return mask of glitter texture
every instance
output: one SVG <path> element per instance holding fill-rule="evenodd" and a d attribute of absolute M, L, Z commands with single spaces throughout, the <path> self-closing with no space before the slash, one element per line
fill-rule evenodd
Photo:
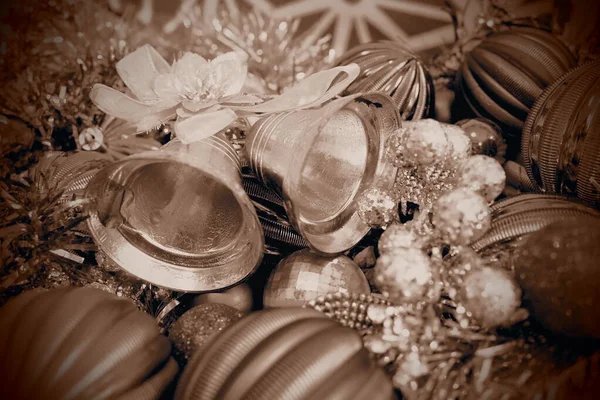
<path fill-rule="evenodd" d="M 467 159 L 461 166 L 457 173 L 457 186 L 466 187 L 480 194 L 485 198 L 487 202 L 491 202 L 503 192 L 506 180 L 506 174 L 499 162 L 492 158 L 484 155 L 475 155 Z"/>
<path fill-rule="evenodd" d="M 432 221 L 435 228 L 444 240 L 450 244 L 459 245 L 465 245 L 481 237 L 491 227 L 491 216 L 489 208 L 484 198 L 478 194 L 469 189 L 463 188 L 458 188 L 441 196 L 434 205 Z"/>
<path fill-rule="evenodd" d="M 429 258 L 423 251 L 415 248 L 407 248 L 403 249 L 397 249 L 392 252 L 382 254 L 378 259 L 374 271 L 376 285 L 382 292 L 387 295 L 392 302 L 407 301 L 419 301 L 425 296 L 432 278 L 432 270 Z"/>
<path fill-rule="evenodd" d="M 392 196 L 388 191 L 378 188 L 370 188 L 361 194 L 357 204 L 359 217 L 368 225 L 375 228 L 387 226 L 397 218 L 397 206 L 396 202 Z"/>
<path fill-rule="evenodd" d="M 242 314 L 236 309 L 230 306 L 216 303 L 199 305 L 186 312 L 171 326 L 168 336 L 171 340 L 175 348 L 175 355 L 179 362 L 184 364 L 188 361 L 195 351 L 199 349 L 213 336 L 241 318 Z"/>
<path fill-rule="evenodd" d="M 465 277 L 463 287 L 457 299 L 460 304 L 464 306 L 466 310 L 481 325 L 488 328 L 510 324 L 514 315 L 520 305 L 521 293 L 520 289 L 510 274 L 504 270 L 486 267 L 471 272 Z"/>
<path fill-rule="evenodd" d="M 370 289 L 367 279 L 356 263 L 346 256 L 328 257 L 317 254 L 307 249 L 295 252 L 281 261 L 271 275 L 264 292 L 264 303 L 265 307 L 301 306 L 308 302 L 328 293 L 342 292 L 347 293 L 370 294 Z"/>
<path fill-rule="evenodd" d="M 378 243 L 378 249 L 380 253 L 387 253 L 400 248 L 420 247 L 421 245 L 417 239 L 417 237 L 403 225 L 398 223 L 394 223 L 389 226 L 381 236 Z"/>
<path fill-rule="evenodd" d="M 406 132 L 402 137 L 404 138 L 404 147 L 402 153 L 407 163 L 411 165 L 419 165 L 426 166 L 441 161 L 446 155 L 448 151 L 448 139 L 446 134 L 442 128 L 440 123 L 432 119 L 427 119 L 423 120 L 404 123 Z"/>

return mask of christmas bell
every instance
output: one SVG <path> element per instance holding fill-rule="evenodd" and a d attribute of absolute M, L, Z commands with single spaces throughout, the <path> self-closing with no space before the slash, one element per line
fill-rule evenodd
<path fill-rule="evenodd" d="M 371 228 L 358 216 L 357 201 L 365 190 L 374 186 L 389 188 L 393 186 L 396 170 L 385 158 L 384 146 L 387 138 L 392 132 L 400 127 L 400 120 L 396 106 L 389 96 L 377 93 L 360 96 L 356 95 L 339 99 L 317 109 L 287 112 L 269 115 L 256 122 L 247 136 L 245 149 L 253 171 L 262 182 L 276 191 L 283 199 L 286 210 L 292 224 L 313 250 L 327 254 L 340 253 L 356 245 Z"/>
<path fill-rule="evenodd" d="M 117 265 L 140 278 L 159 286 L 179 291 L 192 292 L 214 291 L 235 285 L 253 272 L 262 259 L 264 243 L 263 233 L 252 203 L 243 189 L 239 157 L 225 136 L 220 134 L 186 145 L 176 139 L 158 150 L 131 155 L 101 170 L 88 185 L 85 195 L 95 200 L 96 206 L 90 215 L 89 228 L 98 246 Z"/>

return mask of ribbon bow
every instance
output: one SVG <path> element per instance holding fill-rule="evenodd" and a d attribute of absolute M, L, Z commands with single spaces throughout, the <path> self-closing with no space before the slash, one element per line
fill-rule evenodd
<path fill-rule="evenodd" d="M 280 95 L 267 99 L 257 95 L 241 93 L 247 74 L 247 57 L 244 53 L 229 52 L 209 61 L 194 53 L 185 53 L 182 58 L 171 65 L 150 45 L 145 45 L 125 57 L 116 64 L 117 72 L 133 96 L 127 95 L 102 84 L 95 84 L 90 95 L 91 99 L 98 108 L 107 114 L 136 124 L 138 131 L 146 131 L 176 118 L 173 131 L 183 143 L 190 143 L 204 139 L 215 134 L 229 125 L 242 115 L 265 114 L 304 109 L 319 106 L 337 96 L 355 80 L 361 70 L 357 64 L 337 67 L 313 74 Z"/>

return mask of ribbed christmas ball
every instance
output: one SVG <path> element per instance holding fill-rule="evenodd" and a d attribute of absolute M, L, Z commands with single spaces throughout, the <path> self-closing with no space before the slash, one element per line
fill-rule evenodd
<path fill-rule="evenodd" d="M 600 220 L 586 217 L 575 217 L 556 222 L 529 236 L 526 242 L 517 253 L 514 266 L 517 279 L 522 287 L 526 306 L 530 309 L 532 316 L 546 327 L 558 333 L 574 336 L 586 336 L 600 339 L 600 309 L 598 305 L 600 301 L 600 270 L 597 263 L 600 258 Z"/>
<path fill-rule="evenodd" d="M 561 41 L 550 33 L 533 28 L 520 27 L 491 34 L 465 56 L 459 72 L 459 90 L 463 99 L 472 113 L 480 117 L 487 118 L 500 125 L 507 138 L 518 138 L 526 118 L 534 103 L 544 89 L 575 65 L 575 58 Z"/>
<path fill-rule="evenodd" d="M 384 372 L 376 366 L 364 347 L 360 336 L 354 330 L 342 326 L 322 313 L 309 308 L 282 308 L 253 313 L 239 321 L 224 331 L 194 356 L 185 369 L 176 389 L 175 400 L 205 400 L 220 399 L 225 400 L 252 399 L 269 400 L 282 399 L 291 400 L 326 399 L 385 400 L 394 398 L 391 382 Z"/>
<path fill-rule="evenodd" d="M 434 110 L 434 88 L 432 79 L 427 68 L 419 58 L 411 53 L 398 43 L 387 41 L 381 41 L 372 43 L 362 44 L 351 49 L 347 52 L 337 61 L 337 65 L 347 65 L 351 63 L 357 63 L 361 69 L 360 75 L 346 89 L 345 94 L 381 92 L 391 96 L 397 106 L 403 120 L 414 120 L 431 117 Z"/>
<path fill-rule="evenodd" d="M 357 293 L 370 294 L 370 287 L 364 274 L 356 263 L 351 259 L 343 255 L 335 256 L 324 256 L 316 253 L 309 249 L 303 249 L 292 254 L 283 259 L 272 272 L 264 291 L 263 300 L 265 307 L 301 307 L 306 303 L 329 293 Z"/>
<path fill-rule="evenodd" d="M 595 61 L 571 70 L 544 91 L 531 110 L 524 127 L 521 146 L 523 161 L 530 180 L 541 192 L 575 195 L 590 205 L 600 209 L 600 61 Z"/>
<path fill-rule="evenodd" d="M 174 360 L 170 358 L 171 345 L 168 339 L 161 335 L 153 318 L 137 309 L 134 303 L 101 290 L 89 288 L 69 288 L 45 291 L 39 290 L 26 292 L 11 300 L 0 309 L 0 399 L 58 399 L 89 400 L 135 398 L 144 399 L 158 399 L 174 377 L 178 369 Z"/>

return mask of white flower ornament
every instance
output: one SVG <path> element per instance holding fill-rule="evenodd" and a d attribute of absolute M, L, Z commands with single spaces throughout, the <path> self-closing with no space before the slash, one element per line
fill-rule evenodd
<path fill-rule="evenodd" d="M 338 95 L 357 77 L 360 70 L 356 64 L 332 69 L 313 74 L 281 95 L 267 101 L 255 95 L 241 93 L 247 74 L 247 57 L 242 53 L 230 52 L 208 61 L 199 55 L 188 52 L 170 66 L 152 46 L 145 45 L 125 57 L 117 63 L 116 70 L 134 97 L 129 96 L 105 85 L 96 84 L 89 95 L 98 108 L 107 114 L 136 124 L 138 131 L 146 131 L 176 118 L 175 133 L 182 142 L 189 143 L 207 138 L 225 128 L 241 115 L 282 112 L 318 106 Z M 331 85 L 341 73 L 345 73 L 346 77 Z"/>

